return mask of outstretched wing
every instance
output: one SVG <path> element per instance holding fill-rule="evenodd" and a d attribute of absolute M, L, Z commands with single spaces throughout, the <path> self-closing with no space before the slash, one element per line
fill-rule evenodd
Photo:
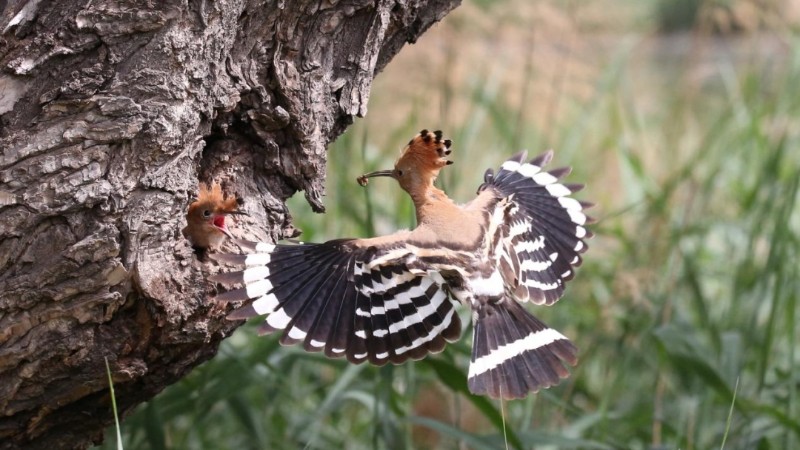
<path fill-rule="evenodd" d="M 561 168 L 546 172 L 541 169 L 552 160 L 553 152 L 549 151 L 525 163 L 526 152 L 520 153 L 503 164 L 497 174 L 487 171 L 484 184 L 479 188 L 479 194 L 493 196 L 497 198 L 491 218 L 497 230 L 500 243 L 497 254 L 506 287 L 517 300 L 549 305 L 554 303 L 563 295 L 565 282 L 574 277 L 574 267 L 581 265 L 581 254 L 588 249 L 584 241 L 593 235 L 584 226 L 594 220 L 584 214 L 584 209 L 593 205 L 573 199 L 570 195 L 582 189 L 584 185 L 559 183 L 559 179 L 571 172 L 571 168 Z"/>
<path fill-rule="evenodd" d="M 408 359 L 419 359 L 431 352 L 440 352 L 446 344 L 460 338 L 461 325 L 448 294 L 417 261 L 413 247 L 407 246 L 400 240 L 384 239 L 384 244 L 370 245 L 374 240 L 344 239 L 318 244 L 276 245 L 257 242 L 235 241 L 247 254 L 218 254 L 210 256 L 218 261 L 245 267 L 241 270 L 214 275 L 209 279 L 227 284 L 244 284 L 241 288 L 228 291 L 217 296 L 216 301 L 247 301 L 229 315 L 230 320 L 266 315 L 266 319 L 259 329 L 260 334 L 282 331 L 280 342 L 285 345 L 301 343 L 306 351 L 324 351 L 328 357 L 346 356 L 350 362 L 358 363 L 368 360 L 373 364 L 400 363 Z"/>

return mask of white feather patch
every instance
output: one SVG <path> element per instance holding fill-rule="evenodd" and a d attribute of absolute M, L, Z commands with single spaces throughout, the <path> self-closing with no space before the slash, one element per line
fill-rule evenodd
<path fill-rule="evenodd" d="M 520 167 L 520 163 L 515 161 L 507 161 L 502 164 L 501 169 L 512 172 L 516 172 L 519 168 Z"/>
<path fill-rule="evenodd" d="M 296 327 L 292 327 L 289 331 L 287 336 L 291 339 L 295 339 L 300 340 L 305 338 L 307 334 L 306 332 Z"/>
<path fill-rule="evenodd" d="M 558 197 L 558 201 L 561 205 L 561 206 L 569 211 L 581 211 L 582 207 L 580 203 L 576 200 L 572 198 L 568 197 Z"/>
<path fill-rule="evenodd" d="M 267 316 L 266 322 L 272 327 L 276 329 L 285 329 L 287 325 L 291 322 L 291 318 L 285 313 L 284 309 L 280 308 L 275 311 Z"/>
<path fill-rule="evenodd" d="M 512 238 L 527 232 L 531 230 L 531 222 L 518 221 L 513 223 L 509 230 L 509 237 Z"/>
<path fill-rule="evenodd" d="M 567 211 L 573 223 L 577 225 L 584 225 L 586 221 L 586 216 L 580 212 L 571 210 L 568 209 Z"/>
<path fill-rule="evenodd" d="M 488 354 L 480 357 L 471 363 L 469 368 L 468 377 L 471 378 L 486 372 L 495 368 L 507 361 L 527 351 L 534 350 L 550 344 L 558 340 L 568 339 L 557 331 L 550 328 L 534 332 L 525 337 L 499 347 L 493 350 Z"/>
<path fill-rule="evenodd" d="M 253 254 L 248 254 L 245 259 L 245 265 L 248 267 L 266 265 L 271 261 L 271 253 L 255 253 Z"/>
<path fill-rule="evenodd" d="M 560 284 L 560 279 L 553 283 L 544 283 L 537 280 L 529 279 L 522 284 L 526 286 L 534 288 L 544 291 L 557 289 Z"/>
<path fill-rule="evenodd" d="M 541 171 L 541 167 L 532 164 L 526 163 L 527 164 L 522 164 L 517 172 L 526 177 L 532 178 L 535 175 Z"/>
<path fill-rule="evenodd" d="M 248 298 L 255 298 L 260 297 L 266 294 L 272 290 L 273 286 L 269 279 L 263 279 L 247 285 L 245 289 Z"/>
<path fill-rule="evenodd" d="M 278 305 L 279 304 L 278 300 L 274 294 L 268 294 L 254 301 L 252 305 L 254 310 L 260 315 L 264 315 L 273 313 Z"/>
<path fill-rule="evenodd" d="M 256 267 L 249 268 L 243 271 L 243 283 L 248 284 L 262 279 L 266 279 L 270 276 L 270 271 L 268 267 L 264 266 L 258 266 Z M 271 283 L 270 288 L 271 290 Z"/>
<path fill-rule="evenodd" d="M 563 197 L 571 194 L 571 191 L 563 185 L 559 183 L 555 183 L 548 185 L 546 185 L 546 189 L 551 196 L 558 197 Z"/>
<path fill-rule="evenodd" d="M 257 242 L 255 247 L 255 251 L 257 252 L 264 253 L 272 252 L 274 250 L 275 246 L 274 244 L 270 244 L 262 242 Z"/>
<path fill-rule="evenodd" d="M 547 172 L 540 172 L 532 177 L 534 181 L 538 184 L 543 185 L 547 185 L 555 183 L 559 180 Z"/>
<path fill-rule="evenodd" d="M 504 283 L 502 277 L 498 271 L 494 271 L 489 278 L 474 278 L 469 280 L 468 282 L 472 292 L 476 296 L 498 296 L 504 292 Z"/>
<path fill-rule="evenodd" d="M 545 270 L 552 265 L 552 260 L 543 261 L 525 260 L 520 263 L 520 269 L 524 271 L 529 271 L 540 272 Z"/>
<path fill-rule="evenodd" d="M 529 240 L 523 241 L 519 243 L 514 246 L 514 251 L 519 254 L 526 251 L 531 253 L 543 248 L 544 248 L 544 237 L 545 236 L 541 235 L 533 240 Z"/>

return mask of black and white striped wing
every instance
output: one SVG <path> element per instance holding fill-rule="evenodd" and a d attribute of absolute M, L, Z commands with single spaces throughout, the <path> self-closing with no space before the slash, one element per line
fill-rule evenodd
<path fill-rule="evenodd" d="M 581 190 L 584 186 L 577 184 L 560 184 L 559 179 L 571 172 L 570 168 L 556 169 L 548 172 L 541 170 L 553 158 L 553 152 L 549 151 L 525 163 L 525 152 L 521 153 L 504 163 L 496 175 L 488 171 L 479 192 L 490 189 L 503 201 L 498 202 L 496 208 L 503 208 L 502 212 L 495 210 L 491 220 L 499 221 L 498 228 L 503 234 L 499 257 L 506 284 L 517 300 L 549 305 L 554 303 L 563 295 L 565 282 L 574 277 L 574 268 L 582 264 L 581 254 L 588 249 L 584 241 L 593 235 L 584 226 L 594 220 L 584 214 L 584 209 L 593 205 L 570 198 L 571 193 Z"/>
<path fill-rule="evenodd" d="M 255 316 L 267 316 L 259 330 L 260 335 L 281 331 L 281 345 L 302 344 L 306 351 L 324 351 L 328 357 L 346 357 L 350 362 L 359 363 L 367 360 L 374 364 L 400 363 L 408 359 L 420 359 L 429 353 L 441 351 L 447 343 L 459 339 L 461 324 L 449 295 L 430 275 L 419 267 L 412 249 L 406 249 L 401 242 L 382 246 L 359 246 L 358 241 L 350 239 L 316 244 L 280 245 L 242 241 L 236 241 L 248 254 L 222 254 L 210 255 L 216 260 L 243 267 L 243 270 L 215 275 L 209 279 L 227 284 L 244 284 L 241 288 L 228 291 L 216 296 L 217 301 L 246 301 L 229 315 L 229 319 L 245 319 Z"/>

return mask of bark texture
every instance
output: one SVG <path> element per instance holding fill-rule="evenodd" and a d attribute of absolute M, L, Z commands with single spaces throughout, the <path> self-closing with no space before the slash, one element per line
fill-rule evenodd
<path fill-rule="evenodd" d="M 199 261 L 180 232 L 188 204 L 201 181 L 219 180 L 230 194 L 240 194 L 251 217 L 236 224 L 243 236 L 277 239 L 295 234 L 283 201 L 301 189 L 314 211 L 323 212 L 326 148 L 357 116 L 365 115 L 372 79 L 399 50 L 460 3 L 456 0 L 334 1 L 226 0 L 0 0 L 0 448 L 81 448 L 101 441 L 103 429 L 113 421 L 104 358 L 109 359 L 118 403 L 123 412 L 148 399 L 215 354 L 219 342 L 238 325 L 224 320 L 225 311 L 206 300 L 215 287 L 204 279 L 214 265 Z"/>

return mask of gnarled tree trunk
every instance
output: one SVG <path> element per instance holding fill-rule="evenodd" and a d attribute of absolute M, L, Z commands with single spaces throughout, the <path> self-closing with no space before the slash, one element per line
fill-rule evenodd
<path fill-rule="evenodd" d="M 118 404 L 123 412 L 148 399 L 215 354 L 219 343 L 237 324 L 224 320 L 225 310 L 206 300 L 214 286 L 204 280 L 209 266 L 199 261 L 180 232 L 189 200 L 197 191 L 199 181 L 216 180 L 245 199 L 250 229 L 272 239 L 294 234 L 283 200 L 302 189 L 313 209 L 323 212 L 326 146 L 358 116 L 365 114 L 372 79 L 406 42 L 411 42 L 458 4 L 458 0 L 333 1 L 176 0 L 0 0 L 0 321 L 0 447 L 84 447 L 101 440 L 103 430 L 112 420 L 104 357 L 110 362 Z"/>

